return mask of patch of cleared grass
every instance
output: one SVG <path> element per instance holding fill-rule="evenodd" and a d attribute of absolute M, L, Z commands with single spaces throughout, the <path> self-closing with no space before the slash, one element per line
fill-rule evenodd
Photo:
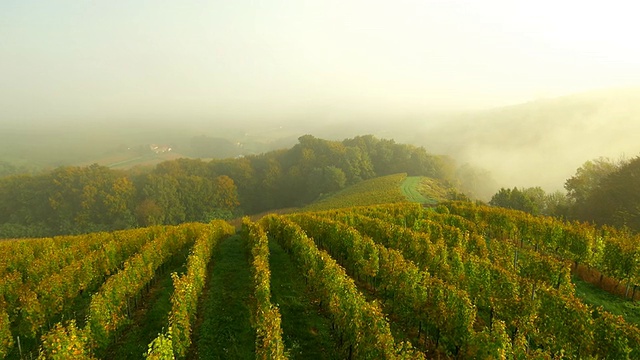
<path fill-rule="evenodd" d="M 587 304 L 597 307 L 602 306 L 607 311 L 613 314 L 623 316 L 627 322 L 640 326 L 640 302 L 627 300 L 607 292 L 590 283 L 584 281 L 574 276 L 573 280 L 576 287 L 576 295 L 584 301 Z"/>

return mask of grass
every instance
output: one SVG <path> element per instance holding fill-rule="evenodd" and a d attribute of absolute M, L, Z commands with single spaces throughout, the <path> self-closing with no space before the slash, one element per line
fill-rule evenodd
<path fill-rule="evenodd" d="M 576 286 L 576 295 L 583 300 L 584 303 L 597 307 L 602 306 L 607 311 L 613 314 L 623 316 L 627 322 L 640 326 L 640 303 L 634 301 L 626 300 L 618 296 L 605 291 L 590 283 L 584 281 L 574 276 L 573 281 Z"/>
<path fill-rule="evenodd" d="M 407 178 L 402 182 L 401 187 L 402 193 L 406 196 L 409 201 L 423 204 L 434 205 L 441 201 L 446 200 L 447 190 L 436 180 L 431 178 L 419 176 L 412 176 Z"/>
<path fill-rule="evenodd" d="M 423 196 L 423 194 L 418 190 L 418 186 L 421 180 L 421 177 L 415 176 L 405 178 L 401 185 L 401 189 L 403 193 L 408 199 L 410 202 L 426 203 L 430 200 Z"/>
<path fill-rule="evenodd" d="M 251 269 L 247 254 L 247 242 L 239 236 L 232 236 L 222 241 L 214 253 L 212 261 L 212 271 L 209 275 L 210 279 L 200 310 L 200 317 L 202 321 L 197 331 L 195 348 L 193 356 L 197 358 L 218 359 L 255 359 L 255 333 L 250 322 L 250 310 L 249 303 L 252 290 Z"/>
<path fill-rule="evenodd" d="M 269 241 L 270 259 L 272 303 L 278 304 L 282 319 L 283 339 L 290 359 L 338 359 L 342 358 L 336 352 L 337 348 L 330 330 L 330 321 L 323 316 L 315 302 L 311 300 L 306 288 L 305 280 L 295 266 L 289 256 L 275 241 Z"/>
<path fill-rule="evenodd" d="M 332 194 L 313 203 L 302 209 L 301 211 L 317 211 L 356 206 L 363 206 L 392 203 L 407 202 L 407 199 L 400 189 L 400 185 L 407 175 L 403 173 L 374 178 L 363 181 Z"/>

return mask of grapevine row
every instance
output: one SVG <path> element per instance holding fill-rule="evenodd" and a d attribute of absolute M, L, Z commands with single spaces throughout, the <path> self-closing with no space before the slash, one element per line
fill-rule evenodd
<path fill-rule="evenodd" d="M 148 241 L 152 231 L 148 229 L 139 229 L 110 234 L 110 239 L 103 236 L 94 236 L 105 241 L 99 247 L 92 251 L 85 247 L 86 254 L 78 250 L 84 247 L 78 246 L 73 247 L 77 250 L 76 260 L 40 281 L 23 283 L 17 272 L 12 272 L 14 281 L 5 281 L 5 285 L 12 284 L 5 287 L 6 295 L 6 301 L 4 307 L 8 318 L 7 334 L 12 328 L 18 333 L 34 339 L 47 322 L 63 311 L 66 305 L 70 303 L 82 291 L 94 289 L 106 276 L 115 271 L 121 266 L 124 260 L 140 249 Z M 9 352 L 14 342 L 0 342 L 0 347 L 7 346 L 4 351 Z M 126 233 L 127 239 L 123 241 L 120 237 Z M 83 241 L 76 237 L 77 242 Z"/>
<path fill-rule="evenodd" d="M 635 354 L 640 353 L 638 342 L 638 329 L 625 323 L 619 319 L 614 323 L 607 323 L 599 328 L 615 328 L 626 335 L 621 339 L 594 335 L 592 328 L 595 322 L 609 322 L 610 317 L 600 316 L 601 311 L 593 312 L 573 296 L 572 292 L 560 292 L 542 283 L 533 283 L 529 280 L 519 278 L 490 262 L 456 248 L 447 253 L 446 245 L 430 243 L 429 237 L 376 219 L 367 219 L 351 213 L 348 217 L 352 222 L 361 221 L 356 227 L 387 245 L 402 250 L 403 254 L 434 272 L 438 276 L 457 286 L 468 290 L 471 297 L 479 309 L 489 310 L 489 325 L 494 317 L 504 320 L 509 328 L 514 345 L 520 343 L 521 347 L 529 346 L 529 341 L 553 353 L 561 351 L 573 352 L 576 356 L 587 356 L 613 350 Z M 576 317 L 570 321 L 562 323 L 562 317 L 552 315 L 546 312 L 546 307 L 551 307 L 555 304 Z M 578 338 L 574 336 L 557 336 L 563 332 L 572 331 L 573 328 L 585 329 L 585 335 Z M 602 343 L 589 342 L 590 337 Z"/>
<path fill-rule="evenodd" d="M 310 288 L 318 292 L 322 304 L 330 315 L 334 326 L 338 329 L 345 346 L 345 353 L 347 358 L 391 359 L 404 358 L 424 358 L 423 354 L 412 349 L 410 344 L 396 344 L 389 328 L 389 324 L 377 302 L 369 303 L 357 289 L 354 282 L 328 253 L 317 248 L 313 241 L 306 236 L 299 226 L 284 218 L 275 215 L 271 215 L 262 219 L 261 223 L 291 256 L 303 272 Z"/>
<path fill-rule="evenodd" d="M 277 306 L 271 303 L 271 275 L 269 265 L 269 242 L 266 234 L 260 225 L 251 222 L 248 218 L 243 218 L 243 235 L 248 241 L 251 250 L 252 258 L 252 265 L 254 292 L 254 302 L 252 310 L 254 326 L 256 330 L 256 359 L 286 359 L 282 337 L 281 318 L 279 310 Z"/>
<path fill-rule="evenodd" d="M 136 254 L 125 262 L 123 270 L 108 278 L 97 293 L 92 296 L 85 328 L 81 330 L 82 336 L 77 337 L 86 340 L 78 350 L 85 355 L 102 350 L 110 343 L 114 335 L 128 320 L 129 301 L 141 291 L 154 277 L 157 269 L 186 246 L 194 241 L 193 223 L 166 229 L 165 233 L 144 245 L 140 252 Z M 45 335 L 42 340 L 41 357 L 50 358 L 66 349 L 61 349 L 60 344 L 70 341 L 67 337 L 74 332 L 63 326 L 57 326 Z M 67 326 L 73 326 L 72 322 Z M 80 356 L 76 354 L 72 356 Z"/>
<path fill-rule="evenodd" d="M 0 304 L 10 308 L 18 308 L 19 294 L 32 291 L 35 286 L 70 263 L 80 258 L 99 246 L 111 236 L 111 234 L 100 233 L 86 236 L 86 242 L 81 236 L 73 236 L 49 238 L 38 240 L 23 240 L 3 242 L 4 251 L 2 259 L 4 263 L 0 268 Z"/>
<path fill-rule="evenodd" d="M 197 311 L 198 300 L 205 285 L 208 264 L 215 246 L 223 237 L 230 235 L 234 232 L 233 227 L 226 222 L 218 220 L 204 227 L 198 232 L 198 236 L 187 260 L 187 271 L 179 277 L 175 272 L 171 274 L 173 281 L 174 291 L 171 297 L 172 310 L 169 314 L 169 323 L 167 333 L 161 333 L 149 345 L 149 350 L 145 357 L 149 359 L 162 359 L 171 358 L 184 359 L 191 344 L 191 334 Z"/>
<path fill-rule="evenodd" d="M 549 217 L 531 215 L 520 211 L 476 205 L 469 203 L 454 202 L 446 205 L 446 210 L 466 218 L 474 222 L 486 232 L 497 238 L 518 239 L 522 245 L 529 246 L 543 252 L 559 256 L 573 261 L 576 267 L 580 264 L 595 268 L 602 274 L 616 279 L 618 283 L 626 282 L 626 297 L 632 285 L 636 288 L 640 283 L 640 263 L 636 259 L 640 258 L 640 235 L 633 235 L 625 231 L 606 227 L 598 228 L 591 224 L 572 222 L 566 222 Z"/>
<path fill-rule="evenodd" d="M 82 235 L 56 236 L 52 238 L 32 239 L 24 239 L 0 242 L 0 251 L 5 254 L 0 261 L 0 276 L 6 273 L 16 271 L 21 273 L 24 281 L 38 282 L 58 269 L 77 259 L 79 255 L 98 248 L 102 242 L 111 237 L 112 233 L 101 232 Z"/>
<path fill-rule="evenodd" d="M 21 296 L 19 324 L 20 333 L 25 334 L 36 335 L 45 323 L 64 310 L 64 306 L 85 290 L 90 290 L 103 281 L 105 277 L 118 270 L 126 259 L 140 250 L 143 245 L 149 242 L 151 234 L 146 230 L 132 230 L 127 232 L 127 239 L 123 242 L 116 233 L 111 240 L 103 243 L 100 249 L 90 252 L 37 284 L 33 291 L 26 290 L 25 296 Z"/>
<path fill-rule="evenodd" d="M 291 216 L 308 235 L 312 237 L 320 247 L 325 248 L 357 278 L 366 277 L 368 283 L 372 285 L 378 296 L 386 300 L 387 307 L 410 328 L 415 329 L 419 338 L 423 331 L 434 347 L 440 351 L 458 356 L 463 353 L 467 357 L 473 357 L 497 344 L 483 343 L 484 349 L 473 348 L 473 339 L 476 335 L 473 329 L 476 313 L 467 293 L 445 283 L 439 279 L 433 277 L 427 272 L 419 270 L 412 262 L 406 260 L 399 251 L 388 249 L 382 245 L 374 243 L 370 238 L 361 236 L 359 232 L 350 226 L 335 221 L 306 214 Z M 494 349 L 497 353 L 503 350 L 498 344 Z"/>
<path fill-rule="evenodd" d="M 320 213 L 319 215 L 333 218 L 354 226 L 365 234 L 377 240 L 386 239 L 391 243 L 384 245 L 405 250 L 415 255 L 417 250 L 430 255 L 412 259 L 419 265 L 424 265 L 438 276 L 446 280 L 452 280 L 447 266 L 443 266 L 442 261 L 449 257 L 455 257 L 461 254 L 472 254 L 481 259 L 487 259 L 493 264 L 536 282 L 542 282 L 568 293 L 573 293 L 574 289 L 570 277 L 570 270 L 568 264 L 548 256 L 543 256 L 533 251 L 515 248 L 509 243 L 493 241 L 487 242 L 482 236 L 431 220 L 419 218 L 411 206 L 407 206 L 409 215 L 392 217 L 395 221 L 390 223 L 381 219 L 343 211 Z M 407 219 L 412 219 L 411 226 L 407 225 Z M 399 209 L 396 205 L 392 209 Z M 406 226 L 395 225 L 399 223 Z"/>

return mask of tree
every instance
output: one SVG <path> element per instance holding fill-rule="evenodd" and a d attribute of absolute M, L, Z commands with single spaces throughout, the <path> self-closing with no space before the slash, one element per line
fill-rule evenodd
<path fill-rule="evenodd" d="M 597 159 L 585 162 L 581 167 L 577 169 L 576 174 L 565 182 L 565 189 L 567 190 L 569 199 L 579 206 L 583 204 L 586 199 L 592 194 L 594 190 L 598 188 L 602 180 L 615 171 L 622 165 L 624 164 L 624 160 L 616 163 L 607 158 L 601 157 Z"/>
<path fill-rule="evenodd" d="M 574 204 L 573 211 L 573 215 L 580 220 L 593 221 L 600 224 L 606 224 L 621 227 L 628 227 L 636 231 L 640 231 L 640 195 L 637 189 L 640 188 L 640 157 L 636 157 L 620 166 L 614 171 L 599 180 L 597 186 L 593 187 L 581 202 Z"/>
<path fill-rule="evenodd" d="M 315 197 L 320 194 L 334 192 L 343 188 L 346 183 L 346 176 L 342 170 L 334 166 L 327 166 L 323 168 L 316 168 L 311 172 L 311 176 L 309 178 L 309 183 L 308 190 L 310 193 L 310 197 Z"/>
<path fill-rule="evenodd" d="M 567 201 L 566 196 L 560 192 L 555 192 L 547 195 L 542 188 L 538 187 L 523 188 L 522 190 L 515 187 L 512 189 L 507 189 L 501 188 L 499 192 L 494 195 L 489 203 L 490 205 L 503 207 L 527 212 L 535 215 L 566 216 Z"/>
<path fill-rule="evenodd" d="M 176 178 L 169 175 L 164 175 L 148 174 L 142 178 L 139 187 L 138 192 L 141 204 L 147 203 L 155 219 L 161 224 L 178 224 L 185 221 L 186 217 L 185 208 L 181 201 L 179 194 L 179 183 Z M 145 216 L 145 213 L 138 212 L 137 216 L 139 220 Z M 157 214 L 157 210 L 150 204 L 154 204 L 161 210 L 161 214 Z"/>
<path fill-rule="evenodd" d="M 545 200 L 545 211 L 542 211 L 544 215 L 554 216 L 564 218 L 568 217 L 569 205 L 570 207 L 569 199 L 566 194 L 561 191 L 556 191 L 546 195 Z"/>
<path fill-rule="evenodd" d="M 503 207 L 528 212 L 533 214 L 537 214 L 539 210 L 537 209 L 533 199 L 528 196 L 525 192 L 520 190 L 516 187 L 512 189 L 501 188 L 492 198 L 489 203 L 490 205 Z"/>

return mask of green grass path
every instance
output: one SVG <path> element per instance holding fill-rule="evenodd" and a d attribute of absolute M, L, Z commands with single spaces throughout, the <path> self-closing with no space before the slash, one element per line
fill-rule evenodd
<path fill-rule="evenodd" d="M 404 181 L 401 184 L 401 189 L 403 193 L 411 202 L 424 203 L 428 203 L 431 201 L 423 196 L 418 190 L 422 177 L 416 176 L 412 176 L 410 177 L 406 177 Z"/>
<path fill-rule="evenodd" d="M 272 303 L 278 304 L 282 319 L 283 338 L 290 359 L 341 359 L 336 352 L 337 347 L 330 332 L 330 321 L 322 315 L 316 303 L 310 300 L 303 275 L 297 269 L 287 253 L 274 241 L 269 241 L 270 259 Z"/>
<path fill-rule="evenodd" d="M 640 303 L 627 300 L 607 292 L 597 287 L 574 276 L 573 281 L 576 286 L 576 295 L 585 303 L 596 307 L 601 306 L 607 311 L 613 314 L 623 316 L 627 322 L 640 326 Z"/>
<path fill-rule="evenodd" d="M 209 274 L 210 280 L 199 309 L 202 322 L 197 331 L 197 335 L 193 358 L 202 359 L 255 359 L 255 334 L 250 322 L 250 308 L 249 303 L 252 292 L 252 282 L 250 265 L 247 254 L 247 241 L 236 235 L 223 240 L 215 251 L 212 260 L 212 270 Z"/>

